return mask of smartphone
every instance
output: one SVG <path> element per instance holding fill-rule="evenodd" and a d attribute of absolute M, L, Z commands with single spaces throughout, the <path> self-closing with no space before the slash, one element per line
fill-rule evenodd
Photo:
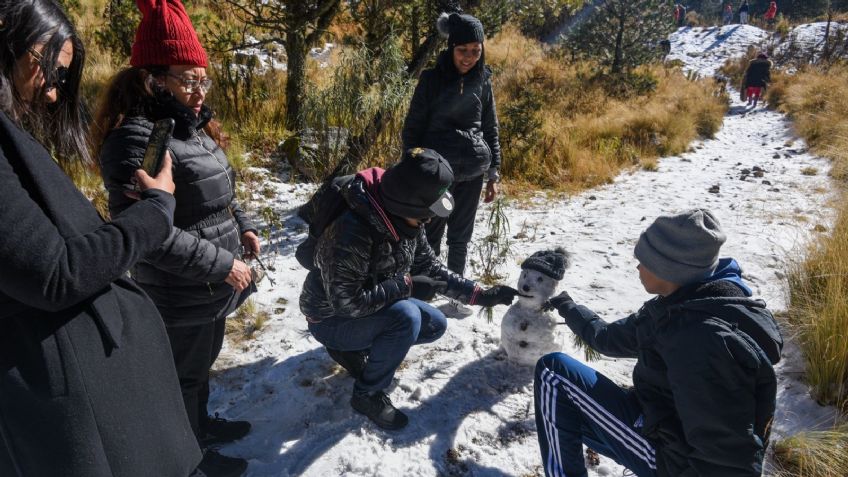
<path fill-rule="evenodd" d="M 153 129 L 149 137 L 148 145 L 141 166 L 149 176 L 153 177 L 157 175 L 161 169 L 168 143 L 174 129 L 175 121 L 170 118 L 155 121 Z"/>

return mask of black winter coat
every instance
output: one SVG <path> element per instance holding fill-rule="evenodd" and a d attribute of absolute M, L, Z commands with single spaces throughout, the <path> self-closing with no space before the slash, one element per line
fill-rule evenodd
<path fill-rule="evenodd" d="M 409 298 L 411 290 L 405 279 L 406 275 L 426 275 L 448 283 L 447 296 L 469 302 L 479 290 L 475 283 L 451 272 L 438 261 L 428 243 L 422 226 L 415 238 L 404 238 L 398 235 L 380 204 L 378 186 L 383 170 L 378 168 L 361 171 L 342 193 L 350 209 L 344 212 L 324 230 L 316 245 L 315 254 L 317 270 L 309 271 L 300 298 L 300 308 L 309 321 L 318 322 L 334 316 L 359 317 L 370 315 L 399 300 Z"/>
<path fill-rule="evenodd" d="M 497 170 L 501 163 L 501 153 L 499 141 L 498 122 L 493 94 L 490 69 L 483 65 L 482 57 L 475 67 L 465 75 L 460 75 L 453 64 L 450 49 L 440 54 L 435 68 L 426 70 L 421 73 L 405 122 L 402 134 L 404 150 L 416 147 L 430 148 L 440 153 L 449 163 L 453 170 L 455 183 L 479 178 L 490 169 Z"/>
<path fill-rule="evenodd" d="M 634 392 L 642 407 L 644 418 L 643 435 L 657 447 L 657 470 L 660 477 L 761 477 L 763 460 L 776 401 L 776 379 L 773 365 L 779 361 L 782 339 L 775 320 L 762 301 L 746 298 L 737 286 L 724 279 L 682 289 L 666 298 L 656 298 L 645 303 L 638 312 L 616 322 L 606 323 L 584 306 L 570 304 L 565 313 L 567 325 L 593 348 L 608 356 L 638 359 L 633 374 Z"/>
<path fill-rule="evenodd" d="M 126 271 L 141 257 L 156 249 L 169 235 L 174 198 L 161 191 L 144 192 L 144 199 L 129 207 L 111 222 L 106 224 L 39 143 L 0 112 L 0 225 L 0 348 L 0 474 L 4 476 L 61 476 L 65 477 L 148 476 L 186 477 L 202 457 L 187 419 L 164 326 L 152 301 L 126 275 Z"/>
<path fill-rule="evenodd" d="M 745 74 L 744 83 L 744 87 L 766 87 L 771 82 L 770 71 L 772 65 L 771 61 L 767 59 L 757 58 L 750 62 Z"/>
<path fill-rule="evenodd" d="M 222 149 L 202 129 L 213 115 L 205 105 L 198 119 L 191 110 L 172 100 L 150 101 L 144 113 L 126 118 L 120 126 L 109 133 L 102 148 L 100 160 L 104 182 L 109 193 L 109 204 L 112 215 L 118 215 L 133 202 L 124 195 L 125 186 L 141 163 L 155 119 L 175 118 L 176 126 L 168 146 L 174 166 L 176 208 L 171 235 L 158 250 L 149 255 L 132 270 L 133 277 L 151 296 L 169 326 L 186 326 L 203 324 L 227 317 L 247 296 L 253 287 L 238 295 L 225 280 L 239 251 L 241 233 L 255 229 L 235 200 L 235 176 Z"/>

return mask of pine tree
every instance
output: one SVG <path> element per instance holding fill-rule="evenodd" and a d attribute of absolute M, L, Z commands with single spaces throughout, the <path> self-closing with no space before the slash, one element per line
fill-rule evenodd
<path fill-rule="evenodd" d="M 576 28 L 568 35 L 567 41 L 572 49 L 583 56 L 599 61 L 601 65 L 615 75 L 628 71 L 635 67 L 656 59 L 662 54 L 659 45 L 674 28 L 673 15 L 673 3 L 669 0 L 608 0 L 596 7 L 583 25 Z"/>

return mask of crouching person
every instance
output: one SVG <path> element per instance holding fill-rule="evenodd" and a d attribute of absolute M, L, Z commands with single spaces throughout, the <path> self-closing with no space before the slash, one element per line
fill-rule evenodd
<path fill-rule="evenodd" d="M 707 210 L 697 209 L 673 216 L 661 216 L 641 235 L 635 248 L 640 279 L 646 291 L 657 296 L 643 304 L 637 313 L 609 324 L 564 293 L 550 300 L 572 331 L 601 353 L 613 357 L 636 358 L 632 390 L 623 389 L 593 369 L 562 353 L 549 354 L 537 362 L 534 392 L 537 430 L 546 476 L 587 476 L 582 450 L 583 443 L 628 468 L 639 476 L 760 476 L 776 399 L 776 381 L 773 366 L 779 359 L 783 342 L 776 322 L 762 301 L 750 299 L 751 291 L 741 280 L 741 270 L 733 259 L 717 257 L 725 237 L 716 218 Z"/>
<path fill-rule="evenodd" d="M 424 302 L 439 293 L 472 305 L 491 306 L 511 303 L 518 291 L 502 285 L 483 290 L 473 282 L 451 272 L 438 261 L 427 241 L 424 226 L 433 216 L 446 217 L 453 208 L 453 199 L 448 190 L 454 177 L 450 166 L 437 152 L 427 149 L 410 149 L 400 162 L 388 169 L 372 168 L 360 172 L 339 191 L 348 207 L 322 231 L 314 252 L 315 267 L 306 278 L 300 298 L 300 307 L 309 322 L 308 328 L 314 338 L 327 347 L 327 352 L 355 378 L 351 407 L 386 429 L 400 429 L 408 423 L 407 415 L 394 407 L 386 392 L 396 371 L 412 345 L 432 343 L 444 334 L 447 324 L 444 313 Z"/>

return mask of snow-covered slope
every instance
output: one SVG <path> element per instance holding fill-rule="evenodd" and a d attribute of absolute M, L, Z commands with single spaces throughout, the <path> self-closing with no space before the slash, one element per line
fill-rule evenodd
<path fill-rule="evenodd" d="M 747 50 L 749 46 L 759 46 L 769 38 L 768 32 L 753 26 L 737 24 L 719 27 L 701 28 L 684 27 L 679 29 L 670 36 L 671 48 L 666 60 L 680 60 L 685 64 L 684 69 L 694 71 L 703 76 L 713 76 L 721 65 L 729 58 L 743 56 Z"/>
<path fill-rule="evenodd" d="M 537 444 L 532 401 L 532 369 L 513 366 L 497 356 L 500 320 L 507 308 L 497 307 L 493 324 L 478 316 L 450 321 L 446 335 L 436 343 L 413 348 L 399 372 L 390 396 L 410 417 L 410 426 L 394 434 L 380 431 L 348 405 L 353 380 L 333 363 L 320 346 L 308 336 L 305 319 L 297 308 L 298 296 L 305 273 L 293 259 L 294 245 L 306 235 L 302 223 L 291 214 L 313 188 L 280 182 L 269 176 L 266 182 L 279 193 L 269 205 L 286 217 L 284 227 L 275 235 L 268 260 L 275 268 L 276 287 L 263 282 L 256 300 L 274 316 L 255 339 L 236 346 L 228 344 L 218 364 L 213 383 L 212 407 L 228 418 L 247 419 L 254 424 L 253 432 L 240 442 L 223 447 L 221 452 L 250 459 L 249 476 L 543 476 Z M 633 171 L 620 176 L 615 183 L 560 200 L 544 198 L 512 202 L 507 212 L 514 237 L 513 259 L 504 269 L 504 283 L 515 284 L 520 273 L 519 262 L 537 250 L 561 245 L 573 253 L 574 262 L 560 286 L 609 321 L 625 316 L 649 298 L 640 285 L 632 252 L 637 236 L 656 216 L 698 206 L 710 207 L 720 219 L 729 238 L 722 252 L 739 260 L 756 295 L 765 298 L 774 311 L 786 307 L 783 273 L 786 258 L 806 244 L 817 226 L 829 227 L 833 216 L 826 203 L 833 197 L 826 161 L 809 154 L 803 142 L 793 138 L 785 117 L 765 109 L 749 110 L 735 101 L 716 139 L 695 143 L 689 153 L 661 160 L 657 172 Z M 689 67 L 707 76 L 730 55 L 741 54 L 749 44 L 763 41 L 766 33 L 748 25 L 710 30 L 683 29 L 674 36 L 672 50 Z M 832 421 L 833 411 L 811 403 L 802 384 L 794 381 L 799 364 L 796 351 L 781 366 L 781 385 L 775 430 L 778 434 Z M 632 360 L 604 359 L 592 365 L 621 385 L 630 383 Z M 622 475 L 623 469 L 604 457 L 600 466 L 590 470 L 591 476 Z M 475 239 L 484 235 L 487 206 L 478 212 Z M 562 350 L 581 357 L 565 339 Z M 715 32 L 729 33 L 721 40 Z"/>

